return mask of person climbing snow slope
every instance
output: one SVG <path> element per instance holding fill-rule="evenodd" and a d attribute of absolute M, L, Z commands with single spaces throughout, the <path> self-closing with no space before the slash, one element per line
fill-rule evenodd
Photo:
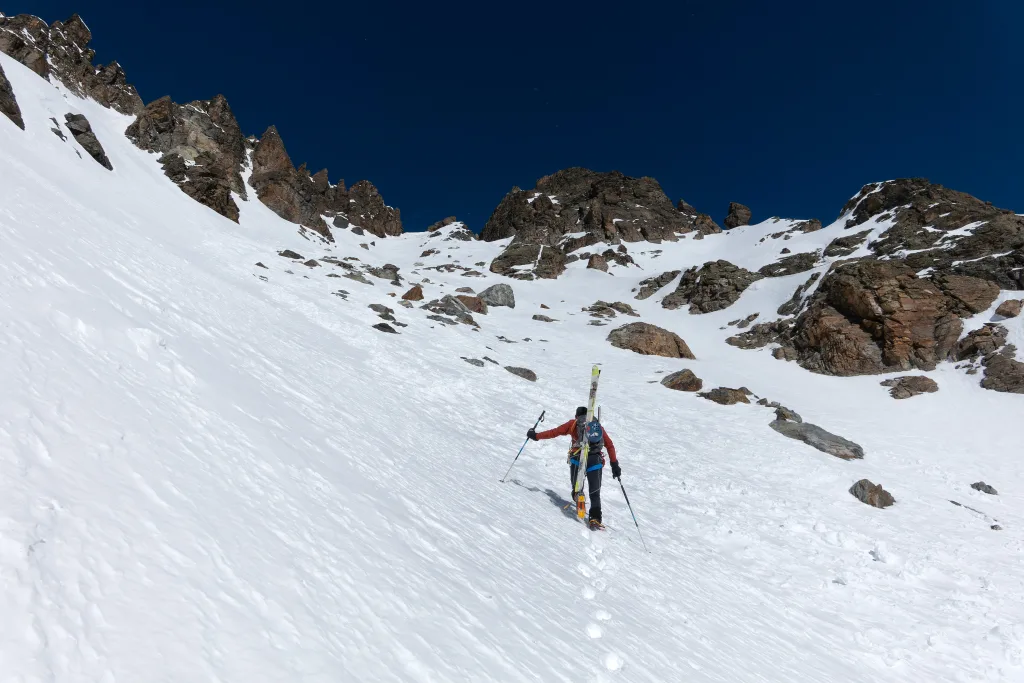
<path fill-rule="evenodd" d="M 610 460 L 613 477 L 617 479 L 621 476 L 621 470 L 614 445 L 607 431 L 602 429 L 602 438 L 595 443 L 590 444 L 585 474 L 587 479 L 590 499 L 590 516 L 591 526 L 600 527 L 602 519 L 601 500 L 600 493 L 603 467 L 605 463 L 604 452 L 606 447 Z M 539 432 L 531 428 L 526 436 L 534 441 L 566 436 L 570 436 L 572 440 L 568 456 L 570 467 L 570 501 L 575 497 L 572 487 L 576 479 L 580 456 L 586 431 L 587 407 L 579 407 L 576 411 L 576 417 L 553 429 Z"/>

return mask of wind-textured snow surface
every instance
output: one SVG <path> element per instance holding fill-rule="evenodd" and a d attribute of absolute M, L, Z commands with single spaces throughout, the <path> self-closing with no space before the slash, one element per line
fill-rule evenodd
<path fill-rule="evenodd" d="M 751 269 L 774 260 L 782 244 L 797 252 L 826 245 L 842 228 L 759 242 L 787 225 L 768 223 L 694 241 L 630 247 L 640 267 L 601 273 L 575 264 L 558 281 L 512 282 L 518 305 L 475 316 L 481 327 L 444 326 L 388 296 L 425 277 L 428 300 L 469 285 L 478 291 L 500 280 L 483 267 L 504 244 L 445 241 L 448 230 L 381 240 L 337 230 L 335 246 L 310 241 L 255 200 L 242 202 L 239 225 L 194 202 L 163 176 L 155 159 L 122 137 L 130 119 L 56 88 L 0 54 L 27 122 L 24 133 L 0 116 L 0 680 L 13 682 L 664 681 L 1021 681 L 1024 616 L 1022 471 L 1018 427 L 1024 397 L 992 393 L 948 365 L 932 373 L 940 392 L 894 402 L 876 377 L 832 378 L 724 344 L 726 322 L 759 310 L 767 320 L 808 274 L 758 281 L 729 309 L 700 317 L 659 307 L 674 284 L 644 302 L 631 299 L 640 279 L 721 257 Z M 498 483 L 540 410 L 548 410 L 547 428 L 569 418 L 585 398 L 591 363 L 601 363 L 602 420 L 619 449 L 625 483 L 651 553 L 644 553 L 616 483 L 605 479 L 605 533 L 590 533 L 559 509 L 569 489 L 564 442 L 530 443 L 505 484 Z M 769 430 L 771 411 L 755 405 L 723 406 L 660 386 L 657 379 L 688 366 L 710 386 L 745 386 L 864 446 L 864 461 L 843 462 Z M 682 334 L 698 361 L 644 357 L 609 346 L 604 337 L 627 316 L 597 328 L 580 309 L 599 299 L 631 302 L 646 320 Z M 275 255 L 286 247 L 318 261 L 327 255 L 401 267 L 403 288 L 370 276 L 373 286 L 331 276 L 346 272 L 325 262 L 316 269 Z M 69 111 L 85 113 L 115 168 L 111 173 L 49 131 Z M 864 476 L 886 486 L 898 502 L 886 511 L 867 507 L 846 492 Z M 395 308 L 400 335 L 377 332 L 371 302 Z M 503 370 L 505 365 L 530 367 L 540 378 L 533 384 Z M 431 269 L 456 260 L 486 277 Z M 981 478 L 1000 490 L 990 497 L 969 488 Z M 555 323 L 533 321 L 543 302 Z M 497 360 L 476 368 L 461 357 Z"/>

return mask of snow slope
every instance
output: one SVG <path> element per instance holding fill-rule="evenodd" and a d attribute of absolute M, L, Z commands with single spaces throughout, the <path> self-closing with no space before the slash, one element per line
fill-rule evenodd
<path fill-rule="evenodd" d="M 838 378 L 813 375 L 761 352 L 725 346 L 726 322 L 759 310 L 765 320 L 808 274 L 759 281 L 726 311 L 700 316 L 660 308 L 660 294 L 638 303 L 630 292 L 642 278 L 721 257 L 750 268 L 772 261 L 783 242 L 759 239 L 783 228 L 771 222 L 696 241 L 631 248 L 640 267 L 596 272 L 576 264 L 558 281 L 512 282 L 519 305 L 478 316 L 481 328 L 445 327 L 387 296 L 405 290 L 371 276 L 372 286 L 330 276 L 344 271 L 328 264 L 313 269 L 275 255 L 278 250 L 399 265 L 406 279 L 428 278 L 427 298 L 501 280 L 429 269 L 456 260 L 465 267 L 494 257 L 502 244 L 446 241 L 420 233 L 374 241 L 338 230 L 333 247 L 308 241 L 257 201 L 242 202 L 237 226 L 191 200 L 163 176 L 155 159 L 122 137 L 129 119 L 52 86 L 0 54 L 24 114 L 26 132 L 0 118 L 0 554 L 0 681 L 1007 681 L 1024 680 L 1024 588 L 1021 538 L 1024 478 L 1014 429 L 1024 398 L 981 390 L 976 379 L 943 367 L 933 373 L 941 392 L 893 402 L 876 377 Z M 643 552 L 616 483 L 605 480 L 606 534 L 591 534 L 557 508 L 568 489 L 564 442 L 530 443 L 505 485 L 498 482 L 541 409 L 553 427 L 584 400 L 591 363 L 602 363 L 601 415 L 620 452 L 626 484 L 651 553 Z M 842 462 L 769 430 L 770 410 L 756 406 L 722 406 L 659 386 L 658 378 L 688 366 L 710 386 L 745 386 L 864 446 L 864 461 Z M 644 320 L 676 330 L 699 358 L 685 363 L 614 349 L 580 309 L 599 299 L 634 303 Z M 85 113 L 114 165 L 110 173 L 48 130 L 69 111 Z M 885 511 L 864 506 L 846 491 L 863 476 L 884 484 L 899 502 Z M 392 336 L 373 329 L 372 303 L 389 304 L 405 327 Z M 822 246 L 835 236 L 835 226 L 784 242 L 795 252 Z M 504 364 L 530 367 L 540 378 L 532 384 L 503 370 Z M 996 498 L 969 489 L 980 478 L 1000 489 Z M 557 323 L 532 321 L 543 302 Z M 475 368 L 460 357 L 497 360 Z"/>

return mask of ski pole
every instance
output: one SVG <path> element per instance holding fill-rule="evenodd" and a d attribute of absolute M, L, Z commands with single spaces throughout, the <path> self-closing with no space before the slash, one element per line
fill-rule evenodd
<path fill-rule="evenodd" d="M 629 501 L 628 496 L 625 491 L 624 487 L 622 483 L 621 478 L 619 478 L 618 481 L 628 507 L 634 520 L 640 539 L 644 547 L 645 551 L 649 552 L 643 539 L 642 534 L 640 531 L 638 523 Z"/>
<path fill-rule="evenodd" d="M 519 450 L 508 470 L 504 476 L 500 481 L 503 483 L 511 471 L 511 470 L 518 458 L 521 454 L 529 441 L 529 437 L 528 436 L 523 445 Z M 541 415 L 536 422 L 533 429 L 535 430 L 538 425 L 543 421 L 546 411 L 542 411 Z"/>

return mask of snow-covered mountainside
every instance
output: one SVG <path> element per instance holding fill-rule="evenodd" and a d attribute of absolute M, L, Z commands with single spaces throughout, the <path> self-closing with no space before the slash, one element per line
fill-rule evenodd
<path fill-rule="evenodd" d="M 396 234 L 397 215 L 372 188 L 307 182 L 275 142 L 234 148 L 243 168 L 201 164 L 227 145 L 204 120 L 179 138 L 160 127 L 145 150 L 125 134 L 152 106 L 107 107 L 1 53 L 0 66 L 24 128 L 0 114 L 0 615 L 0 681 L 863 681 L 1024 681 L 1024 477 L 1016 428 L 1024 396 L 980 387 L 980 377 L 1012 376 L 1024 332 L 1008 282 L 985 287 L 949 268 L 971 267 L 970 255 L 920 265 L 920 272 L 844 275 L 838 261 L 868 255 L 903 219 L 873 199 L 905 186 L 880 183 L 857 197 L 831 226 L 777 219 L 717 232 L 693 212 L 693 230 L 663 235 L 663 242 L 594 243 L 593 231 L 567 235 L 594 258 L 563 258 L 558 278 L 532 278 L 538 262 L 510 265 L 507 277 L 490 270 L 518 233 L 482 242 L 452 219 L 425 233 Z M 529 443 L 505 483 L 499 481 L 541 410 L 552 428 L 583 403 L 594 363 L 602 368 L 599 402 L 648 551 L 644 550 L 617 483 L 605 473 L 604 532 L 590 532 L 561 509 L 569 495 L 565 440 Z M 867 505 L 849 492 L 863 478 L 882 485 L 896 501 L 883 509 Z M 512 286 L 516 306 L 486 305 L 473 295 L 499 283 Z M 664 377 L 689 369 L 709 396 L 663 387 Z M 225 111 L 167 103 L 162 111 L 213 120 Z M 896 401 L 881 383 L 909 369 L 934 381 L 898 384 Z M 952 250 L 980 229 L 973 225 L 941 235 Z M 863 326 L 835 318 L 848 302 Z M 881 291 L 877 313 L 861 290 Z M 543 236 L 565 250 L 566 233 Z M 996 488 L 997 496 L 971 487 L 982 480 Z M 782 250 L 813 256 L 781 262 Z M 656 224 L 661 207 L 638 218 Z M 790 328 L 757 328 L 787 318 Z"/>

